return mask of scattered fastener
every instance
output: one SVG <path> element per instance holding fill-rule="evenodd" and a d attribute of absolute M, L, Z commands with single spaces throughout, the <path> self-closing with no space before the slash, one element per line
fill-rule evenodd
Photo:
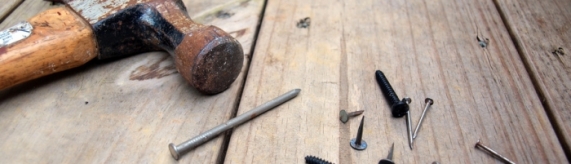
<path fill-rule="evenodd" d="M 481 40 L 479 36 L 476 37 L 476 38 L 479 44 L 482 48 L 486 48 L 489 43 L 489 39 L 488 38 L 482 39 Z"/>
<path fill-rule="evenodd" d="M 400 101 L 397 95 L 390 84 L 382 71 L 378 70 L 375 72 L 377 82 L 381 89 L 386 99 L 389 103 L 390 106 L 391 104 L 391 110 L 393 117 L 401 117 L 405 115 L 406 115 L 409 110 L 409 106 L 406 102 Z"/>
<path fill-rule="evenodd" d="M 564 51 L 565 50 L 561 47 L 558 48 L 553 50 L 552 53 L 555 55 L 565 55 Z"/>
<path fill-rule="evenodd" d="M 411 117 L 410 111 L 411 110 L 407 111 L 406 118 L 407 132 L 408 136 L 409 146 L 412 151 L 413 147 L 413 139 Z M 407 104 L 410 104 L 412 100 L 408 97 L 406 97 L 401 100 Z"/>
<path fill-rule="evenodd" d="M 170 152 L 174 159 L 178 160 L 181 155 L 186 152 L 217 136 L 221 133 L 243 123 L 258 116 L 263 113 L 297 96 L 301 90 L 299 89 L 295 89 L 288 92 L 253 109 L 232 119 L 205 132 L 176 146 L 172 143 L 169 144 L 169 148 Z"/>
<path fill-rule="evenodd" d="M 357 116 L 363 113 L 364 111 L 365 110 L 361 110 L 348 113 L 344 110 L 341 110 L 340 113 L 340 119 L 342 123 L 346 123 L 347 122 L 349 118 Z"/>
<path fill-rule="evenodd" d="M 364 116 L 363 116 L 360 124 L 356 138 L 352 139 L 350 142 L 351 147 L 357 150 L 363 150 L 367 148 L 367 144 L 363 139 L 362 141 L 363 130 L 364 120 Z"/>
<path fill-rule="evenodd" d="M 427 110 L 428 110 L 431 105 L 433 105 L 434 101 L 430 98 L 426 98 L 425 101 L 425 107 L 418 123 L 413 134 L 413 138 L 414 140 L 417 136 L 417 134 L 420 128 L 422 123 Z"/>
<path fill-rule="evenodd" d="M 481 143 L 479 139 L 475 146 L 477 148 L 479 148 L 491 154 L 495 157 L 506 163 L 512 164 L 516 164 L 515 163 L 503 156 L 499 154 L 495 151 L 488 147 L 482 144 Z"/>
<path fill-rule="evenodd" d="M 297 22 L 297 27 L 300 28 L 306 28 L 310 26 L 310 23 L 311 21 L 309 17 L 305 17 L 307 18 L 302 19 L 301 18 L 299 22 Z"/>
<path fill-rule="evenodd" d="M 395 164 L 392 160 L 394 149 L 394 143 L 393 143 L 390 150 L 388 155 L 387 158 L 383 159 L 380 160 L 378 164 Z"/>
<path fill-rule="evenodd" d="M 333 164 L 333 163 L 317 157 L 313 156 L 306 156 L 305 159 L 306 164 Z"/>

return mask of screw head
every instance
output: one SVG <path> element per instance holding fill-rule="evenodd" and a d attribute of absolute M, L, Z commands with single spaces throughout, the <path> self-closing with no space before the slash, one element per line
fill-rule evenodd
<path fill-rule="evenodd" d="M 409 110 L 409 105 L 404 101 L 400 101 L 396 103 L 395 103 L 391 106 L 391 110 L 393 117 L 403 117 Z"/>
<path fill-rule="evenodd" d="M 434 102 L 433 99 L 429 98 L 426 98 L 425 100 L 425 104 L 426 103 L 430 105 L 433 105 Z"/>
<path fill-rule="evenodd" d="M 350 143 L 351 147 L 357 150 L 365 150 L 367 147 L 367 143 L 363 140 L 361 140 L 361 144 L 357 144 L 356 142 L 356 138 L 355 138 L 351 140 Z"/>
<path fill-rule="evenodd" d="M 384 159 L 380 160 L 378 164 L 396 164 L 391 160 L 387 159 Z"/>
<path fill-rule="evenodd" d="M 346 111 L 345 110 L 341 110 L 340 113 L 340 119 L 342 123 L 346 123 L 348 120 L 348 115 Z"/>

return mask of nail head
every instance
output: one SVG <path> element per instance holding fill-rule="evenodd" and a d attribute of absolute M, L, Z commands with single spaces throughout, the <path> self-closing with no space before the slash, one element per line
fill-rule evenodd
<path fill-rule="evenodd" d="M 173 143 L 170 143 L 169 145 L 169 149 L 171 154 L 175 160 L 178 160 L 179 159 L 179 155 L 178 151 L 176 147 Z"/>
<path fill-rule="evenodd" d="M 342 123 L 346 123 L 348 120 L 348 115 L 346 111 L 345 110 L 341 110 L 340 113 L 340 119 Z"/>
<path fill-rule="evenodd" d="M 425 103 L 430 103 L 428 104 L 433 105 L 434 102 L 433 99 L 429 98 L 426 98 L 425 101 Z"/>
<path fill-rule="evenodd" d="M 357 144 L 356 141 L 356 137 L 354 140 L 353 138 L 350 142 L 351 147 L 357 150 L 365 150 L 367 147 L 367 142 L 366 144 L 365 140 L 361 140 L 361 144 Z"/>

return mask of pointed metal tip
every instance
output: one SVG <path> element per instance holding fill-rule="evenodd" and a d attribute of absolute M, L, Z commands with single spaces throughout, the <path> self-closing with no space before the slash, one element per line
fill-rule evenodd
<path fill-rule="evenodd" d="M 300 93 L 299 92 L 302 90 L 298 88 L 298 89 L 291 90 L 296 94 L 296 95 Z"/>
<path fill-rule="evenodd" d="M 389 155 L 388 153 L 387 159 L 392 160 L 394 149 L 394 143 L 393 141 L 390 151 L 389 149 Z"/>
<path fill-rule="evenodd" d="M 357 110 L 359 111 L 350 112 L 356 116 L 361 114 L 364 113 L 364 110 Z"/>
<path fill-rule="evenodd" d="M 364 124 L 364 117 L 366 116 L 362 116 L 361 123 L 360 121 L 359 129 L 361 129 L 362 131 Z M 362 132 L 361 131 L 361 133 L 362 133 Z"/>
<path fill-rule="evenodd" d="M 362 116 L 362 117 L 359 127 L 359 132 L 358 130 L 359 135 L 362 135 L 363 131 L 364 121 L 364 117 L 366 116 Z"/>

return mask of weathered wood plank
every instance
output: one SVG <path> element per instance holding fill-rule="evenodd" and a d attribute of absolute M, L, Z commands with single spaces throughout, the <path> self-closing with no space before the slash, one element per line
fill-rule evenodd
<path fill-rule="evenodd" d="M 571 152 L 571 118 L 571 36 L 571 9 L 571 1 L 567 0 L 537 1 L 529 0 L 509 0 L 505 1 L 496 1 L 505 19 L 521 55 L 534 81 L 543 103 L 551 116 L 552 120 L 563 146 L 567 153 Z"/>
<path fill-rule="evenodd" d="M 2 20 L 7 16 L 9 15 L 11 11 L 19 5 L 23 0 L 6 0 L 1 3 L 3 3 L 0 7 L 0 20 Z"/>
<path fill-rule="evenodd" d="M 0 23 L 0 29 L 5 29 L 10 27 L 21 21 L 24 21 L 47 9 L 55 7 L 59 7 L 61 5 L 51 5 L 51 2 L 43 1 L 25 1 L 20 5 L 1 22 Z"/>
<path fill-rule="evenodd" d="M 302 88 L 301 94 L 297 98 L 235 129 L 231 137 L 225 163 L 302 163 L 306 155 L 314 155 L 336 163 L 376 163 L 387 156 L 391 143 L 395 143 L 395 163 L 431 163 L 436 160 L 442 163 L 491 163 L 499 161 L 473 147 L 478 139 L 517 163 L 568 163 L 566 158 L 510 37 L 492 1 L 458 0 L 424 1 L 420 0 L 404 1 L 395 0 L 385 1 L 341 1 L 269 0 L 267 6 L 240 104 L 238 115 L 282 93 L 294 88 Z M 375 81 L 374 72 L 378 69 L 383 70 L 401 97 L 408 96 L 414 100 L 411 106 L 414 126 L 419 118 L 426 97 L 432 97 L 436 102 L 428 114 L 412 151 L 408 148 L 405 118 L 391 118 L 390 110 Z M 359 119 L 353 119 L 343 125 L 337 118 L 340 109 L 353 110 L 365 110 L 364 140 L 370 145 L 365 151 L 355 151 L 349 145 L 349 140 L 356 135 Z M 296 21 L 306 17 L 311 17 L 311 25 L 308 29 L 296 28 Z M 489 38 L 489 44 L 483 49 L 476 40 L 477 35 L 484 40 Z"/>
<path fill-rule="evenodd" d="M 249 58 L 245 59 L 245 65 L 241 74 L 228 91 L 212 96 L 205 96 L 192 89 L 176 71 L 172 60 L 165 52 L 151 52 L 120 59 L 105 61 L 93 61 L 82 67 L 29 82 L 0 92 L 0 121 L 0 129 L 4 129 L 0 136 L 4 142 L 0 143 L 0 163 L 76 163 L 89 160 L 95 163 L 159 163 L 174 162 L 167 147 L 170 142 L 179 143 L 228 120 L 236 108 Z M 192 15 L 201 23 L 215 25 L 227 31 L 241 42 L 245 52 L 249 54 L 263 4 L 261 0 L 226 2 L 202 9 L 202 14 Z M 223 158 L 224 137 L 221 136 L 183 156 L 179 161 L 185 163 L 214 163 Z M 217 13 L 212 8 L 231 14 L 223 16 L 211 15 Z M 140 81 L 132 77 L 141 75 L 148 75 Z M 44 3 L 40 1 L 26 1 L 23 5 L 30 3 Z M 184 1 L 187 6 L 193 6 L 193 1 Z M 17 16 L 13 19 L 26 20 L 25 16 Z M 43 7 L 50 7 L 46 2 Z"/>

